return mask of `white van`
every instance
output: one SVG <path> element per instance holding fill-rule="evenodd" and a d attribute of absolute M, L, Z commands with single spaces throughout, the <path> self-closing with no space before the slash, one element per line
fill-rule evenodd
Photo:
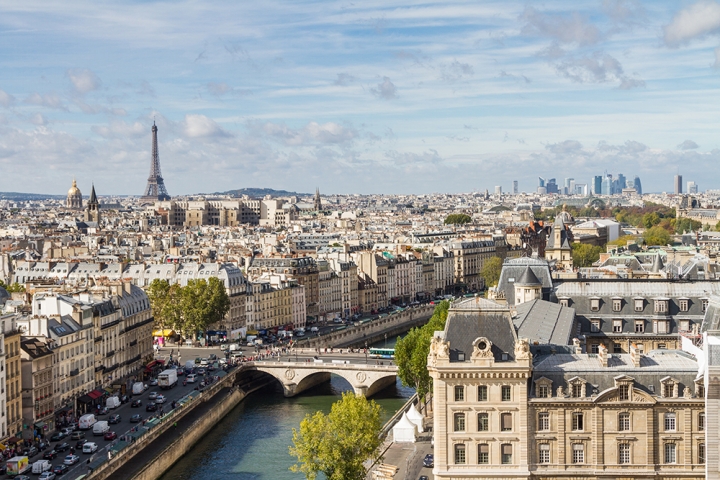
<path fill-rule="evenodd" d="M 87 414 L 79 418 L 78 424 L 78 428 L 81 430 L 88 430 L 93 427 L 93 426 L 97 421 L 94 414 Z"/>
<path fill-rule="evenodd" d="M 98 421 L 94 424 L 93 429 L 93 434 L 97 436 L 99 435 L 103 435 L 109 431 L 109 425 L 107 421 Z"/>
<path fill-rule="evenodd" d="M 106 407 L 109 409 L 114 409 L 120 406 L 122 404 L 117 396 L 111 396 L 113 397 L 109 397 L 106 401 Z"/>
<path fill-rule="evenodd" d="M 39 460 L 34 462 L 32 466 L 32 474 L 41 474 L 52 469 L 52 465 L 50 461 L 46 460 Z"/>

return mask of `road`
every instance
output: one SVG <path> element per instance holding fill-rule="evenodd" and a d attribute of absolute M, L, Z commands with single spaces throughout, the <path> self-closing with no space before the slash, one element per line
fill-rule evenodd
<path fill-rule="evenodd" d="M 120 423 L 109 426 L 111 431 L 115 432 L 120 437 L 129 433 L 132 428 L 138 425 L 138 423 L 130 423 L 130 417 L 135 414 L 140 414 L 143 419 L 147 419 L 158 412 L 146 412 L 146 405 L 151 401 L 147 399 L 151 392 L 156 392 L 165 396 L 168 400 L 162 405 L 166 413 L 171 410 L 172 402 L 181 398 L 191 392 L 199 383 L 189 383 L 184 387 L 182 383 L 185 377 L 180 375 L 178 384 L 174 388 L 167 390 L 162 390 L 158 387 L 149 387 L 143 394 L 132 396 L 131 400 L 141 399 L 142 407 L 131 407 L 131 402 L 121 405 L 115 409 L 110 411 L 108 415 L 97 416 L 97 420 L 107 420 L 110 415 L 118 413 L 121 417 Z M 79 462 L 71 467 L 68 473 L 62 477 L 75 478 L 80 475 L 87 472 L 87 466 L 88 460 L 98 458 L 98 455 L 108 455 L 108 446 L 114 442 L 104 440 L 102 436 L 94 436 L 91 430 L 87 430 L 85 439 L 89 442 L 95 442 L 98 446 L 98 450 L 93 454 L 81 454 L 82 449 L 76 449 L 76 453 L 80 458 Z M 65 442 L 74 448 L 77 441 L 67 438 L 56 442 L 51 442 L 51 448 L 30 459 L 30 463 L 41 459 L 42 455 L 57 445 Z M 56 459 L 51 461 L 54 466 L 63 463 L 65 456 L 70 454 L 68 450 L 60 453 Z M 205 350 L 204 358 L 211 353 Z"/>

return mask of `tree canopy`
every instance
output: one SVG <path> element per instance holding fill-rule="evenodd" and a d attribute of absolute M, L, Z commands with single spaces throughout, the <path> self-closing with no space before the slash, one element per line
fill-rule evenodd
<path fill-rule="evenodd" d="M 432 317 L 424 326 L 411 329 L 405 337 L 398 339 L 395 348 L 395 361 L 398 367 L 398 375 L 403 385 L 415 388 L 419 398 L 423 399 L 432 387 L 431 378 L 427 369 L 427 358 L 429 354 L 430 343 L 434 332 L 444 330 L 450 304 L 448 301 L 444 301 L 436 306 Z"/>
<path fill-rule="evenodd" d="M 190 280 L 185 288 L 175 284 L 170 285 L 166 280 L 154 279 L 147 291 L 156 325 L 161 329 L 170 328 L 190 333 L 204 332 L 209 325 L 222 321 L 230 307 L 230 301 L 222 281 L 214 277 L 208 279 Z"/>
<path fill-rule="evenodd" d="M 486 287 L 494 286 L 498 284 L 502 268 L 503 262 L 502 258 L 495 256 L 490 258 L 485 261 L 481 270 L 480 275 L 484 280 Z"/>
<path fill-rule="evenodd" d="M 643 240 L 646 245 L 651 246 L 664 246 L 670 244 L 670 236 L 669 232 L 665 229 L 659 226 L 655 226 L 646 230 L 643 235 Z"/>
<path fill-rule="evenodd" d="M 300 424 L 299 429 L 293 429 L 293 444 L 289 449 L 290 454 L 298 459 L 297 463 L 290 467 L 290 471 L 303 473 L 308 480 L 315 480 L 320 472 L 329 480 L 364 480 L 367 474 L 364 462 L 369 459 L 373 462 L 381 457 L 380 447 L 381 441 L 379 436 L 382 426 L 381 407 L 372 400 L 368 400 L 363 396 L 356 396 L 352 391 L 342 394 L 342 399 L 332 405 L 330 413 L 326 415 L 318 411 L 314 415 L 308 414 Z"/>
<path fill-rule="evenodd" d="M 599 260 L 600 254 L 604 252 L 604 248 L 588 244 L 574 243 L 572 245 L 572 253 L 573 265 L 580 268 L 592 266 L 593 263 Z"/>
<path fill-rule="evenodd" d="M 25 292 L 25 287 L 22 285 L 16 282 L 11 284 L 5 284 L 1 279 L 0 281 L 0 287 L 4 288 L 8 293 L 18 293 Z"/>
<path fill-rule="evenodd" d="M 472 219 L 469 215 L 465 214 L 450 214 L 445 218 L 444 224 L 448 225 L 453 224 L 464 224 L 471 223 Z"/>

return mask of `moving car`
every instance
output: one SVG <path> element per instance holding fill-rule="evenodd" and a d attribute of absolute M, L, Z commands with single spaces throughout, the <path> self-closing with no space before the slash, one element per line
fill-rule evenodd
<path fill-rule="evenodd" d="M 424 457 L 423 462 L 423 466 L 426 467 L 434 467 L 434 458 L 433 454 L 428 454 Z"/>
<path fill-rule="evenodd" d="M 55 480 L 56 478 L 56 474 L 51 471 L 46 471 L 40 475 L 39 480 Z"/>
<path fill-rule="evenodd" d="M 79 440 L 85 438 L 85 433 L 82 431 L 76 431 L 72 433 L 70 437 L 71 440 Z"/>
<path fill-rule="evenodd" d="M 62 432 L 55 432 L 50 438 L 51 441 L 59 441 L 63 439 L 66 435 Z"/>
<path fill-rule="evenodd" d="M 133 415 L 132 415 L 129 420 L 132 423 L 138 423 L 142 421 L 142 419 L 141 415 L 137 414 Z"/>
<path fill-rule="evenodd" d="M 64 460 L 63 463 L 66 465 L 73 465 L 78 462 L 80 457 L 77 455 L 67 455 Z"/>
<path fill-rule="evenodd" d="M 59 444 L 55 446 L 54 450 L 57 452 L 63 452 L 69 449 L 70 447 L 70 445 L 68 443 L 64 442 L 61 444 Z"/>
<path fill-rule="evenodd" d="M 61 465 L 58 465 L 53 468 L 53 472 L 57 475 L 62 475 L 68 472 L 69 470 L 68 466 L 64 464 L 59 464 Z"/>
<path fill-rule="evenodd" d="M 109 441 L 115 440 L 117 437 L 117 436 L 116 432 L 112 431 L 108 431 L 104 436 L 104 440 Z"/>
<path fill-rule="evenodd" d="M 97 443 L 92 442 L 88 442 L 83 445 L 82 449 L 83 453 L 93 453 L 97 451 L 98 447 Z"/>
<path fill-rule="evenodd" d="M 146 407 L 146 411 L 149 412 L 153 411 L 157 411 L 158 408 L 155 402 L 149 402 Z"/>
<path fill-rule="evenodd" d="M 189 383 L 195 383 L 197 378 L 198 377 L 194 374 L 190 374 L 186 377 L 186 381 Z"/>
<path fill-rule="evenodd" d="M 155 400 L 157 398 L 158 394 L 157 392 L 152 392 L 148 395 L 148 399 L 151 400 Z"/>
<path fill-rule="evenodd" d="M 133 400 L 131 404 L 131 408 L 134 408 L 142 406 L 142 400 L 140 399 L 135 399 L 137 400 Z"/>
<path fill-rule="evenodd" d="M 121 419 L 121 416 L 118 414 L 112 414 L 108 419 L 108 424 L 116 424 L 120 423 Z"/>
<path fill-rule="evenodd" d="M 77 440 L 75 448 L 79 450 L 83 448 L 84 444 L 88 442 L 86 439 L 82 439 L 78 441 Z M 56 448 L 57 450 L 57 447 Z"/>
<path fill-rule="evenodd" d="M 58 456 L 58 452 L 54 449 L 47 452 L 43 455 L 43 459 L 49 460 L 53 460 L 54 459 Z"/>
<path fill-rule="evenodd" d="M 158 380 L 156 379 L 152 379 L 149 384 L 151 385 L 149 386 L 157 386 L 158 384 Z"/>
<path fill-rule="evenodd" d="M 166 398 L 164 395 L 158 395 L 155 400 L 156 405 L 157 404 L 161 404 L 165 403 L 167 399 Z"/>

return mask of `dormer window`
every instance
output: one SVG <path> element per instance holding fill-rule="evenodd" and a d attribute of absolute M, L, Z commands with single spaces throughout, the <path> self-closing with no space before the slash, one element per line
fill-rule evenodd
<path fill-rule="evenodd" d="M 622 310 L 622 299 L 613 299 L 612 304 L 612 308 L 614 312 L 618 312 Z"/>
<path fill-rule="evenodd" d="M 636 298 L 634 301 L 634 308 L 636 312 L 642 312 L 644 309 L 644 299 L 640 298 Z"/>
<path fill-rule="evenodd" d="M 571 397 L 578 398 L 582 398 L 586 397 L 586 382 L 582 379 L 576 377 L 569 380 L 568 383 L 568 387 Z"/>
<path fill-rule="evenodd" d="M 678 381 L 670 377 L 666 377 L 661 380 L 661 398 L 678 398 Z"/>
<path fill-rule="evenodd" d="M 687 312 L 689 309 L 689 300 L 687 299 L 680 299 L 678 303 L 679 306 L 679 310 L 682 312 Z"/>
<path fill-rule="evenodd" d="M 703 313 L 706 312 L 708 305 L 708 299 L 702 299 L 702 309 Z"/>
<path fill-rule="evenodd" d="M 548 398 L 552 397 L 552 381 L 545 377 L 543 377 L 535 381 L 535 392 L 537 398 Z"/>
<path fill-rule="evenodd" d="M 664 299 L 658 299 L 654 301 L 654 309 L 655 313 L 667 313 L 668 311 L 668 300 Z"/>
<path fill-rule="evenodd" d="M 592 298 L 590 299 L 591 303 L 591 306 L 590 304 L 591 311 L 599 311 L 600 307 L 600 303 L 601 299 L 599 298 Z"/>

